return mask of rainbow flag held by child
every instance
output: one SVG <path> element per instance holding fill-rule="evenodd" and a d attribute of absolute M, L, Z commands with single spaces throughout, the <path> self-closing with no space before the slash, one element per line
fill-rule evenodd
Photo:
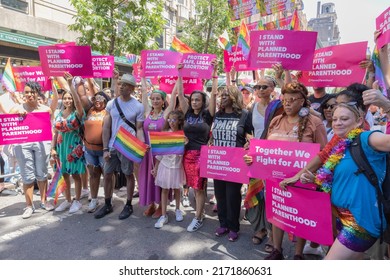
<path fill-rule="evenodd" d="M 147 150 L 147 145 L 141 141 L 124 128 L 121 126 L 118 132 L 114 141 L 113 146 L 116 150 L 125 156 L 125 157 L 134 162 L 139 163 L 141 162 Z"/>
<path fill-rule="evenodd" d="M 170 50 L 182 53 L 196 53 L 196 51 L 191 48 L 183 42 L 180 40 L 175 36 L 174 35 L 171 45 Z"/>
<path fill-rule="evenodd" d="M 185 137 L 183 131 L 171 132 L 164 132 L 150 131 L 149 133 L 151 146 L 151 150 L 153 155 L 157 155 L 178 154 L 183 154 L 184 152 Z"/>
<path fill-rule="evenodd" d="M 58 200 L 59 195 L 65 190 L 67 186 L 61 171 L 61 168 L 57 160 L 57 168 L 54 175 L 52 180 L 48 188 L 46 195 L 48 197 L 53 197 L 54 199 L 54 205 L 56 205 Z"/>

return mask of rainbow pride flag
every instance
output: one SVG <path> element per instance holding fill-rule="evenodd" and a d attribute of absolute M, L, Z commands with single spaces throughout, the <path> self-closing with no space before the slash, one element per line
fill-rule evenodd
<path fill-rule="evenodd" d="M 229 51 L 227 52 L 232 52 L 232 44 L 230 43 L 228 34 L 226 30 L 225 30 L 222 35 L 219 36 L 218 41 L 218 45 L 223 49 Z"/>
<path fill-rule="evenodd" d="M 54 205 L 56 205 L 58 200 L 59 195 L 65 190 L 67 186 L 63 176 L 62 175 L 61 168 L 57 161 L 57 168 L 52 180 L 48 188 L 46 195 L 48 197 L 53 197 L 54 199 Z"/>
<path fill-rule="evenodd" d="M 182 53 L 196 53 L 196 51 L 191 48 L 183 42 L 180 40 L 175 36 L 174 35 L 171 45 L 170 50 Z"/>
<path fill-rule="evenodd" d="M 253 207 L 256 206 L 261 198 L 261 193 L 260 193 L 264 188 L 264 181 L 261 179 L 254 178 L 250 178 L 250 180 L 248 186 L 247 194 L 246 194 L 244 202 L 244 206 L 248 209 Z"/>
<path fill-rule="evenodd" d="M 171 132 L 162 132 L 150 131 L 149 133 L 151 146 L 151 150 L 153 155 L 157 155 L 178 154 L 183 154 L 184 152 L 185 137 L 183 131 Z"/>
<path fill-rule="evenodd" d="M 242 19 L 239 31 L 238 36 L 237 46 L 241 48 L 243 53 L 243 56 L 247 59 L 248 59 L 250 50 L 250 37 L 248 29 L 244 21 Z"/>
<path fill-rule="evenodd" d="M 378 85 L 380 86 L 381 91 L 384 96 L 387 96 L 387 93 L 385 81 L 379 57 L 379 51 L 377 47 L 377 45 L 375 45 L 372 55 L 371 59 L 374 65 L 375 71 L 375 80 L 378 81 Z"/>
<path fill-rule="evenodd" d="M 5 67 L 4 72 L 1 78 L 1 83 L 5 86 L 7 90 L 11 92 L 15 92 L 16 90 L 16 85 L 14 77 L 10 58 L 8 58 L 7 63 Z"/>
<path fill-rule="evenodd" d="M 147 150 L 147 145 L 141 141 L 121 126 L 117 134 L 113 144 L 113 147 L 131 161 L 139 163 L 141 162 Z"/>
<path fill-rule="evenodd" d="M 291 19 L 290 25 L 289 29 L 291 30 L 295 30 L 295 31 L 299 30 L 300 24 L 298 13 L 298 12 L 299 11 L 295 10 Z"/>

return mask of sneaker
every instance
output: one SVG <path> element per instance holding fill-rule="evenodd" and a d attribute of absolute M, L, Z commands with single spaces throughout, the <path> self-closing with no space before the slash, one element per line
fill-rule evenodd
<path fill-rule="evenodd" d="M 81 205 L 80 201 L 74 200 L 72 203 L 72 204 L 69 210 L 69 214 L 75 213 L 81 209 L 82 207 L 82 203 Z"/>
<path fill-rule="evenodd" d="M 123 209 L 119 216 L 119 220 L 123 220 L 127 218 L 133 213 L 133 209 L 132 205 L 128 205 L 126 204 Z"/>
<path fill-rule="evenodd" d="M 164 224 L 168 223 L 168 217 L 166 214 L 165 216 L 161 216 L 155 224 L 154 227 L 158 229 L 162 228 Z"/>
<path fill-rule="evenodd" d="M 91 199 L 91 201 L 88 206 L 88 210 L 87 208 L 88 213 L 92 213 L 95 212 L 99 203 L 97 198 L 93 199 Z"/>
<path fill-rule="evenodd" d="M 40 206 L 40 208 L 47 211 L 51 211 L 54 210 L 54 207 L 51 203 L 47 202 L 42 203 L 41 201 Z"/>
<path fill-rule="evenodd" d="M 183 200 L 182 201 L 183 207 L 190 207 L 190 203 L 189 198 L 188 196 L 183 196 Z"/>
<path fill-rule="evenodd" d="M 276 249 L 274 249 L 269 255 L 264 258 L 266 260 L 284 260 L 284 256 L 283 256 L 282 252 Z"/>
<path fill-rule="evenodd" d="M 33 207 L 29 206 L 25 208 L 24 209 L 24 213 L 23 211 L 22 218 L 25 219 L 30 218 L 35 211 L 35 209 Z"/>
<path fill-rule="evenodd" d="M 193 218 L 192 222 L 190 224 L 187 228 L 187 231 L 190 232 L 194 232 L 196 231 L 203 226 L 203 220 L 199 220 L 195 218 Z"/>
<path fill-rule="evenodd" d="M 170 200 L 169 206 L 174 207 L 176 207 L 176 202 L 177 201 L 173 200 L 171 202 Z"/>
<path fill-rule="evenodd" d="M 104 204 L 104 206 L 98 210 L 98 211 L 95 215 L 94 217 L 97 219 L 103 218 L 103 217 L 112 212 L 113 212 L 113 208 L 112 205 L 110 205 Z"/>
<path fill-rule="evenodd" d="M 175 211 L 176 221 L 179 222 L 183 221 L 183 215 L 181 210 L 180 209 L 176 209 Z"/>
<path fill-rule="evenodd" d="M 89 189 L 82 189 L 81 192 L 80 199 L 87 198 L 89 197 L 90 193 Z"/>
<path fill-rule="evenodd" d="M 322 256 L 323 252 L 322 253 L 322 249 L 320 245 L 316 248 L 314 248 L 310 246 L 310 242 L 309 242 L 307 243 L 306 243 L 303 250 L 303 254 L 307 254 L 316 255 Z"/>
<path fill-rule="evenodd" d="M 58 212 L 62 212 L 70 208 L 71 207 L 71 203 L 65 200 L 66 201 L 64 201 L 57 207 L 56 207 L 54 211 Z"/>

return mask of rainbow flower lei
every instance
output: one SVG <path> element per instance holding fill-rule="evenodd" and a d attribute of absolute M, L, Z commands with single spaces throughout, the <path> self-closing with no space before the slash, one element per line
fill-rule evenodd
<path fill-rule="evenodd" d="M 345 139 L 343 139 L 333 147 L 327 160 L 320 169 L 316 172 L 315 182 L 323 191 L 328 193 L 331 191 L 332 187 L 334 169 L 343 157 L 346 150 L 351 144 L 353 141 L 363 130 L 359 128 L 357 128 L 350 131 Z"/>

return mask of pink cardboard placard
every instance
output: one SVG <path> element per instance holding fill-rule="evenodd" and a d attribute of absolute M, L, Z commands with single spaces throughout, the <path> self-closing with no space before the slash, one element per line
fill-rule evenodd
<path fill-rule="evenodd" d="M 298 80 L 307 86 L 321 87 L 325 87 L 329 86 L 334 87 L 345 87 L 356 82 L 361 83 L 365 75 L 365 70 L 359 66 L 359 62 L 360 62 L 366 59 L 367 42 L 359 42 L 355 43 L 352 43 L 322 48 L 315 51 L 312 69 L 311 71 L 302 71 L 302 77 Z"/>
<path fill-rule="evenodd" d="M 244 163 L 243 157 L 247 152 L 242 148 L 227 147 L 209 146 L 205 145 L 201 147 L 200 166 L 200 176 L 205 178 L 209 178 L 227 181 L 247 184 L 249 181 L 247 174 L 248 170 L 248 166 Z"/>
<path fill-rule="evenodd" d="M 378 37 L 377 41 L 377 45 L 378 49 L 381 49 L 384 45 L 389 43 L 390 41 L 390 7 L 388 7 L 383 13 L 376 18 L 376 29 L 381 31 L 381 35 Z"/>
<path fill-rule="evenodd" d="M 248 67 L 248 61 L 244 56 L 241 49 L 235 46 L 232 47 L 232 52 L 227 52 L 229 51 L 224 50 L 224 71 L 226 72 L 230 72 L 232 67 L 233 65 L 235 69 L 237 71 L 243 71 L 254 70 L 257 68 L 252 68 Z"/>
<path fill-rule="evenodd" d="M 183 86 L 184 94 L 189 95 L 194 91 L 197 90 L 203 91 L 203 84 L 201 79 L 193 78 L 183 78 Z M 164 91 L 167 93 L 172 93 L 175 84 L 178 78 L 179 77 L 175 77 L 171 76 L 169 77 L 161 77 L 160 80 L 159 89 Z"/>
<path fill-rule="evenodd" d="M 181 71 L 182 77 L 210 79 L 212 77 L 213 67 L 210 62 L 217 57 L 215 54 L 208 54 L 188 53 L 184 53 L 182 59 L 183 67 Z"/>
<path fill-rule="evenodd" d="M 41 90 L 44 91 L 51 90 L 51 82 L 48 78 L 48 77 L 44 75 L 42 71 L 42 67 L 38 66 L 34 66 L 28 67 L 23 66 L 21 67 L 13 67 L 13 72 L 15 80 L 17 91 L 22 92 L 24 91 L 25 84 L 28 82 L 36 82 L 40 84 L 41 86 Z"/>
<path fill-rule="evenodd" d="M 329 193 L 319 192 L 302 188 L 290 187 L 286 190 L 281 189 L 278 182 L 266 180 L 266 215 L 269 222 L 286 231 L 299 237 L 324 245 L 330 245 L 333 243 L 331 206 Z"/>
<path fill-rule="evenodd" d="M 34 113 L 28 113 L 24 118 L 17 114 L 0 114 L 0 145 L 18 144 L 32 142 L 51 141 L 52 137 L 50 115 L 48 112 L 38 112 Z"/>
<path fill-rule="evenodd" d="M 299 70 L 311 70 L 316 42 L 317 32 L 307 31 L 275 30 L 264 30 L 260 31 L 252 31 L 250 34 L 250 38 L 251 46 L 248 64 L 249 66 L 257 69 L 270 68 L 277 63 L 281 63 L 284 69 Z"/>
<path fill-rule="evenodd" d="M 251 139 L 250 142 L 249 155 L 253 156 L 253 162 L 248 169 L 248 176 L 254 178 L 266 179 L 274 181 L 279 181 L 293 176 L 306 166 L 309 161 L 319 153 L 320 145 L 316 143 L 290 142 L 286 141 Z M 313 184 L 306 184 L 301 186 L 303 187 L 313 189 L 317 187 Z"/>
<path fill-rule="evenodd" d="M 182 54 L 178 52 L 171 51 L 165 50 L 141 50 L 141 64 L 142 66 L 141 77 L 146 77 L 169 76 L 178 76 L 178 72 L 177 65 L 180 63 Z"/>
<path fill-rule="evenodd" d="M 115 64 L 114 60 L 114 56 L 92 56 L 92 61 L 93 77 L 96 78 L 109 78 L 113 76 L 113 72 Z"/>
<path fill-rule="evenodd" d="M 60 46 L 53 45 L 51 46 L 39 46 L 38 49 L 43 73 L 47 76 L 63 76 L 64 72 L 68 72 L 74 76 L 93 76 L 92 63 L 91 50 L 90 46 Z"/>

